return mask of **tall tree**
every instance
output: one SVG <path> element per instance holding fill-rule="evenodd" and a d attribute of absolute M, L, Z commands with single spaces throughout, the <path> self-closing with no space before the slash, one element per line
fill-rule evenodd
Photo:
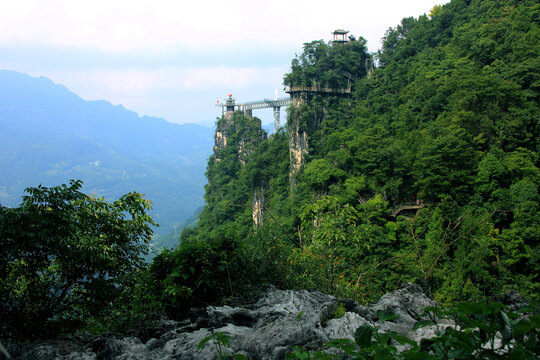
<path fill-rule="evenodd" d="M 2 322 L 0 329 L 2 335 L 30 337 L 37 334 L 52 333 L 82 324 L 88 317 L 97 315 L 109 306 L 122 289 L 124 275 L 143 265 L 141 255 L 146 253 L 152 236 L 151 225 L 156 225 L 146 212 L 151 208 L 150 202 L 137 193 L 130 193 L 111 203 L 81 193 L 82 181 L 72 181 L 68 184 L 49 188 L 41 186 L 25 189 L 29 195 L 24 196 L 22 204 L 17 208 L 0 207 L 0 307 Z"/>

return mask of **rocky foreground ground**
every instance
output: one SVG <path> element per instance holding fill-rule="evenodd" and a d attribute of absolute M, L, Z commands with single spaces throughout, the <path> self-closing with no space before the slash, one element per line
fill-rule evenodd
<path fill-rule="evenodd" d="M 224 351 L 247 355 L 249 359 L 284 359 L 288 351 L 299 345 L 312 350 L 319 349 L 331 339 L 342 338 L 353 339 L 356 328 L 367 323 L 374 325 L 381 331 L 395 331 L 417 341 L 422 338 L 434 336 L 434 327 L 413 330 L 413 326 L 425 307 L 438 305 L 435 301 L 429 298 L 418 285 L 407 283 L 397 290 L 382 297 L 374 304 L 363 307 L 351 301 L 339 300 L 332 296 L 316 292 L 269 289 L 255 304 L 243 307 L 208 307 L 197 312 L 193 319 L 180 322 L 169 320 L 161 320 L 155 326 L 146 328 L 128 336 L 96 336 L 85 334 L 77 334 L 67 339 L 19 345 L 11 344 L 7 347 L 14 358 L 33 360 L 66 359 L 212 359 L 217 358 L 216 347 L 209 343 L 198 350 L 198 344 L 205 338 L 216 332 L 230 335 L 230 344 Z M 377 310 L 389 310 L 400 318 L 392 321 L 380 321 L 377 316 Z M 341 318 L 335 318 L 335 309 L 340 305 L 347 310 Z"/>

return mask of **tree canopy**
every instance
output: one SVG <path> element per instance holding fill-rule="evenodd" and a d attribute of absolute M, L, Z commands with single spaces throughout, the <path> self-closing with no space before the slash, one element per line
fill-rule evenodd
<path fill-rule="evenodd" d="M 206 206 L 197 225 L 182 234 L 180 247 L 160 259 L 175 273 L 187 276 L 163 277 L 163 281 L 192 289 L 190 301 L 218 301 L 245 290 L 244 285 L 271 282 L 277 286 L 314 288 L 367 302 L 407 281 L 415 281 L 430 289 L 437 300 L 447 303 L 479 299 L 496 299 L 511 288 L 534 298 L 538 293 L 539 186 L 540 116 L 539 110 L 540 8 L 536 1 L 454 0 L 417 18 L 406 18 L 385 33 L 380 52 L 368 55 L 363 38 L 345 43 L 317 41 L 304 44 L 303 51 L 292 60 L 290 72 L 283 77 L 285 86 L 305 88 L 301 101 L 289 109 L 287 129 L 253 146 L 251 155 L 238 162 L 237 144 L 220 150 L 221 162 L 209 161 Z M 197 291 L 202 281 L 182 259 L 192 255 L 197 246 L 205 247 L 204 260 L 227 249 L 228 264 L 249 269 L 241 273 L 219 272 L 223 291 L 208 297 Z M 291 135 L 296 130 L 308 143 L 294 186 L 290 182 Z M 252 211 L 254 198 L 262 199 L 264 226 L 253 228 Z M 352 95 L 310 92 L 309 88 L 351 88 Z M 251 120 L 237 113 L 235 120 L 242 127 Z"/>
<path fill-rule="evenodd" d="M 0 207 L 0 285 L 1 335 L 28 337 L 61 331 L 68 331 L 71 326 L 75 328 L 89 317 L 99 315 L 120 293 L 125 276 L 142 265 L 141 255 L 147 252 L 152 235 L 151 225 L 156 225 L 146 213 L 151 204 L 138 193 L 130 193 L 111 203 L 80 192 L 82 181 L 71 181 L 69 185 L 62 185 L 49 188 L 41 186 L 28 188 L 20 206 L 16 208 Z"/>

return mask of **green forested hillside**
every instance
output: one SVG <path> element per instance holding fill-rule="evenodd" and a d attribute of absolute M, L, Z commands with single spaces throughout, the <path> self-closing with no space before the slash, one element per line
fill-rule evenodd
<path fill-rule="evenodd" d="M 205 208 L 196 227 L 183 232 L 180 247 L 157 258 L 152 268 L 162 300 L 173 308 L 196 301 L 215 301 L 245 293 L 248 288 L 270 283 L 283 287 L 308 287 L 367 302 L 405 281 L 415 281 L 430 289 L 436 299 L 444 303 L 483 299 L 495 299 L 512 288 L 531 298 L 539 293 L 540 254 L 539 169 L 540 5 L 535 1 L 475 1 L 455 0 L 418 18 L 407 18 L 386 33 L 381 51 L 369 55 L 362 37 L 344 44 L 315 41 L 304 45 L 304 52 L 292 61 L 291 71 L 283 80 L 291 90 L 299 87 L 351 89 L 351 94 L 315 91 L 293 92 L 286 129 L 263 141 L 252 141 L 252 134 L 259 126 L 256 120 L 238 113 L 231 119 L 236 126 L 225 144 L 209 161 Z M 240 146 L 252 144 L 252 153 L 240 161 Z"/>

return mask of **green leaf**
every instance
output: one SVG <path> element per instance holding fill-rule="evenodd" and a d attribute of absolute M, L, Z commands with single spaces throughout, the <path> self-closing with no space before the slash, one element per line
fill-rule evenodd
<path fill-rule="evenodd" d="M 501 311 L 499 314 L 500 319 L 502 327 L 501 333 L 502 337 L 503 344 L 507 344 L 511 341 L 513 337 L 513 333 L 509 318 L 508 317 L 505 312 Z"/>
<path fill-rule="evenodd" d="M 513 331 L 515 338 L 520 337 L 524 335 L 533 329 L 538 325 L 529 319 L 523 319 L 513 326 Z M 532 315 L 531 318 L 533 318 Z"/>
<path fill-rule="evenodd" d="M 389 335 L 401 345 L 408 344 L 412 346 L 417 346 L 417 343 L 414 341 L 405 336 L 400 335 L 396 333 L 392 334 Z"/>
<path fill-rule="evenodd" d="M 423 351 L 429 351 L 432 346 L 439 338 L 440 337 L 435 337 L 437 338 L 425 338 L 421 339 L 420 344 L 420 349 Z"/>
<path fill-rule="evenodd" d="M 528 358 L 526 354 L 523 349 L 519 346 L 514 346 L 514 348 L 512 348 L 508 357 L 509 360 L 528 360 Z"/>
<path fill-rule="evenodd" d="M 301 359 L 301 360 L 310 358 L 310 354 L 301 347 L 299 346 L 295 346 L 293 352 L 288 352 L 286 355 L 286 359 L 290 360 L 295 359 Z"/>
<path fill-rule="evenodd" d="M 421 351 L 415 351 L 411 352 L 405 352 L 400 354 L 403 359 L 406 360 L 419 360 L 434 359 L 434 357 L 427 352 Z"/>
<path fill-rule="evenodd" d="M 463 303 L 455 305 L 455 309 L 458 310 L 458 313 L 461 312 L 465 314 L 488 314 L 492 312 L 493 308 L 487 305 L 489 304 L 469 303 Z"/>
<path fill-rule="evenodd" d="M 371 345 L 371 339 L 375 329 L 372 325 L 365 324 L 361 326 L 355 331 L 355 336 L 354 336 L 356 344 L 360 347 L 367 347 Z"/>
<path fill-rule="evenodd" d="M 385 345 L 389 345 L 391 342 L 391 337 L 389 333 L 381 333 L 383 334 L 379 334 L 378 339 L 379 344 Z"/>
<path fill-rule="evenodd" d="M 375 351 L 375 358 L 373 359 L 380 360 L 395 360 L 394 351 L 390 350 L 392 349 L 388 347 L 383 347 L 381 348 L 377 348 Z"/>
<path fill-rule="evenodd" d="M 319 351 L 313 354 L 313 360 L 334 360 L 338 358 L 335 355 L 326 353 L 327 352 Z"/>
<path fill-rule="evenodd" d="M 470 353 L 470 352 L 464 349 L 452 349 L 448 351 L 448 357 L 451 359 L 458 359 L 465 358 L 461 356 L 463 355 L 469 355 Z"/>
<path fill-rule="evenodd" d="M 228 345 L 230 341 L 230 336 L 226 334 L 219 332 L 215 332 L 214 334 L 215 340 L 224 346 L 228 346 Z"/>
<path fill-rule="evenodd" d="M 356 344 L 355 343 L 348 339 L 334 339 L 330 341 L 324 346 L 328 347 L 340 349 L 348 355 L 351 355 L 357 348 Z"/>
<path fill-rule="evenodd" d="M 205 338 L 200 341 L 198 345 L 198 350 L 199 350 L 208 342 L 214 338 L 211 336 L 209 336 Z"/>
<path fill-rule="evenodd" d="M 425 327 L 431 325 L 433 325 L 433 322 L 430 320 L 421 320 L 416 322 L 413 327 L 413 330 L 417 330 L 417 329 Z"/>
<path fill-rule="evenodd" d="M 394 314 L 390 311 L 386 310 L 378 310 L 377 313 L 377 317 L 378 317 L 380 321 L 390 321 L 398 319 L 399 317 L 398 315 Z"/>
<path fill-rule="evenodd" d="M 248 360 L 248 357 L 246 355 L 240 354 L 233 354 L 231 355 L 233 359 L 240 360 Z"/>

